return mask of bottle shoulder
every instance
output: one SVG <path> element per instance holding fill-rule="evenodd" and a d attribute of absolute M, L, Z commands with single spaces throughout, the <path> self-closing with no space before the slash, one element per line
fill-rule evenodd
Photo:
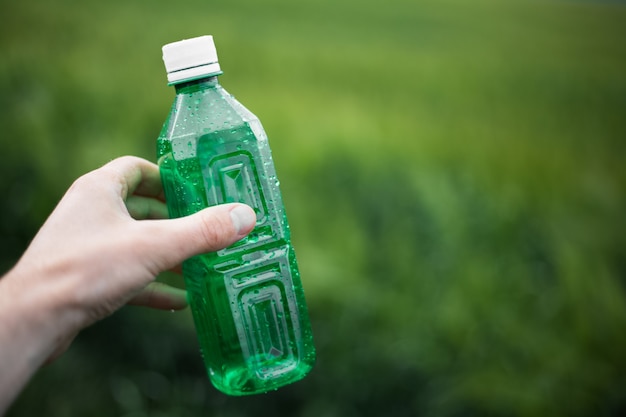
<path fill-rule="evenodd" d="M 164 139 L 182 136 L 204 134 L 216 131 L 238 128 L 246 124 L 259 124 L 258 118 L 225 89 L 219 85 L 187 94 L 177 94 L 163 127 L 160 137 Z"/>

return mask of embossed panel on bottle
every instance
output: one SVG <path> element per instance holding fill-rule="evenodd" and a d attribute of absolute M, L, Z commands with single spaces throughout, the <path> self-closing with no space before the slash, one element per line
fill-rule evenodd
<path fill-rule="evenodd" d="M 286 305 L 282 291 L 282 283 L 276 282 L 253 287 L 245 290 L 240 297 L 240 307 L 242 311 L 243 325 L 246 331 L 247 344 L 250 349 L 247 360 L 254 363 L 260 378 L 274 376 L 286 367 L 295 363 L 293 351 L 289 339 L 289 332 L 287 320 L 288 315 Z"/>
<path fill-rule="evenodd" d="M 263 224 L 266 220 L 265 216 L 267 211 L 265 201 L 262 195 L 261 186 L 254 163 L 250 154 L 243 152 L 215 158 L 210 162 L 210 170 L 212 174 L 212 184 L 215 186 L 214 191 L 217 204 L 237 202 L 243 203 L 250 206 L 254 209 L 257 216 L 257 225 Z"/>
<path fill-rule="evenodd" d="M 257 372 L 259 378 L 274 377 L 290 370 L 298 364 L 296 341 L 300 328 L 293 287 L 284 285 L 285 281 L 290 282 L 287 248 L 281 247 L 267 252 L 253 264 L 232 269 L 225 274 L 233 314 L 243 356 Z"/>
<path fill-rule="evenodd" d="M 272 240 L 278 240 L 281 234 L 280 229 L 276 228 L 277 222 L 271 219 L 268 213 L 267 202 L 263 192 L 264 188 L 262 180 L 264 176 L 257 167 L 251 153 L 240 150 L 235 152 L 213 157 L 205 168 L 205 177 L 208 183 L 208 195 L 209 205 L 237 202 L 246 204 L 253 208 L 257 217 L 257 222 L 255 228 L 247 237 L 228 248 L 217 253 L 221 255 L 230 253 L 246 247 L 257 246 Z"/>

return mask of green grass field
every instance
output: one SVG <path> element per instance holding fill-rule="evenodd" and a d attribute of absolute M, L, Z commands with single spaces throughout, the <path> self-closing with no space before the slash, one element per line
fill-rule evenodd
<path fill-rule="evenodd" d="M 306 380 L 264 396 L 231 399 L 213 389 L 205 375 L 189 313 L 173 314 L 127 308 L 82 333 L 62 359 L 39 372 L 8 416 L 234 416 L 255 415 L 314 416 L 617 416 L 626 412 L 626 185 L 626 5 L 622 2 L 503 0 L 356 1 L 350 0 L 167 2 L 59 0 L 36 3 L 0 1 L 0 118 L 5 162 L 1 167 L 0 262 L 8 270 L 73 179 L 117 156 L 128 153 L 155 160 L 155 140 L 175 94 L 167 87 L 160 47 L 166 43 L 203 34 L 214 34 L 224 75 L 221 84 L 261 118 L 270 139 L 297 250 L 318 352 L 317 366 Z"/>

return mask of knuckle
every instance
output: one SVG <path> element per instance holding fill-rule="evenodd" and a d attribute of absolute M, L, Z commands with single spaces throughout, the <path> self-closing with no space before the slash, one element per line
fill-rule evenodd
<path fill-rule="evenodd" d="M 67 191 L 71 193 L 80 192 L 87 190 L 87 191 L 92 189 L 100 183 L 95 178 L 94 172 L 90 172 L 83 175 L 74 180 L 74 181 L 71 185 Z"/>
<path fill-rule="evenodd" d="M 226 216 L 212 215 L 201 216 L 202 221 L 201 234 L 204 242 L 210 250 L 216 250 L 221 249 L 230 243 L 232 232 L 232 228 L 229 222 L 224 217 Z"/>

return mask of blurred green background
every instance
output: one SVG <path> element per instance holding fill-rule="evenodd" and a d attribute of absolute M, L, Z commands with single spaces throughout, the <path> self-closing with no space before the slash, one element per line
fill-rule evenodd
<path fill-rule="evenodd" d="M 83 332 L 64 356 L 38 373 L 9 412 L 8 416 L 307 416 L 617 416 L 626 414 L 626 3 L 620 2 L 505 0 L 390 0 L 383 2 L 360 0 L 228 0 L 206 1 L 72 0 L 0 1 L 0 117 L 3 162 L 0 166 L 0 267 L 10 268 L 73 179 L 121 154 L 132 154 L 155 160 L 155 141 L 173 98 L 173 88 L 167 88 L 160 47 L 167 42 L 213 33 L 224 72 L 221 84 L 261 118 L 270 138 L 297 249 L 318 351 L 318 364 L 307 379 L 278 391 L 255 397 L 230 398 L 214 390 L 205 374 L 189 313 L 160 312 L 128 307 Z"/>

